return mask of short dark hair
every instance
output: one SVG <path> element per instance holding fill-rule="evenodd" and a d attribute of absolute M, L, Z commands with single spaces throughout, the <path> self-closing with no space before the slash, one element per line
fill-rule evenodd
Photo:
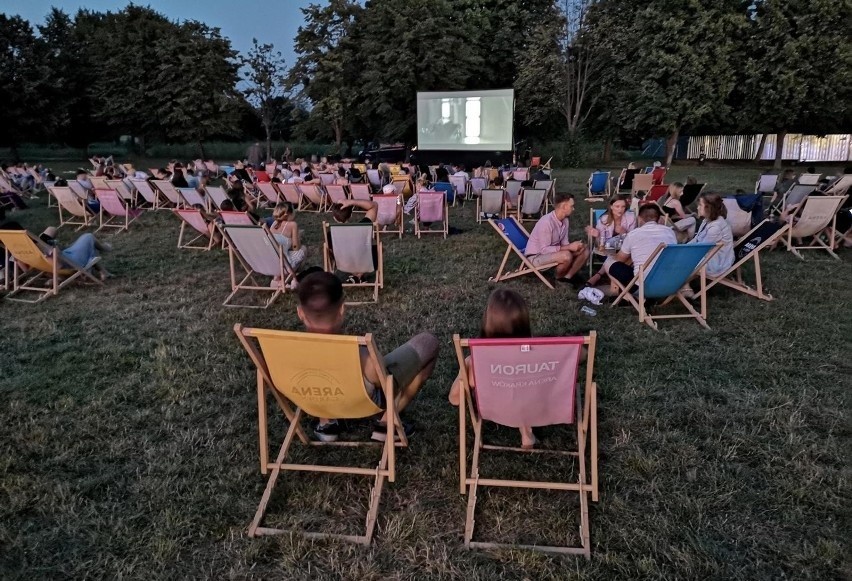
<path fill-rule="evenodd" d="M 353 207 L 351 206 L 344 207 L 339 204 L 334 204 L 332 207 L 332 214 L 335 221 L 341 223 L 345 223 L 349 221 L 352 215 L 353 211 Z"/>
<path fill-rule="evenodd" d="M 554 207 L 560 204 L 569 200 L 574 200 L 574 195 L 570 193 L 564 192 L 560 192 L 555 194 L 554 199 Z"/>
<path fill-rule="evenodd" d="M 313 272 L 299 282 L 297 289 L 298 303 L 303 312 L 307 314 L 312 320 L 325 321 L 334 319 L 344 300 L 344 292 L 342 283 L 336 276 L 328 272 Z"/>
<path fill-rule="evenodd" d="M 658 204 L 653 202 L 649 202 L 651 203 L 646 203 L 640 206 L 639 211 L 639 217 L 646 221 L 657 221 L 661 217 L 663 212 Z M 652 212 L 654 216 L 651 217 Z"/>

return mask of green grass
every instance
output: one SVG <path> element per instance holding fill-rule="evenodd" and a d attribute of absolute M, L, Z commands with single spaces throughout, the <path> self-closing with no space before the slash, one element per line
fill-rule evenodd
<path fill-rule="evenodd" d="M 73 287 L 37 306 L 0 301 L 4 336 L 0 346 L 0 575 L 4 578 L 62 577 L 131 578 L 529 578 L 770 578 L 831 579 L 849 576 L 849 423 L 850 251 L 841 251 L 842 262 L 811 253 L 804 262 L 781 250 L 766 255 L 767 287 L 778 299 L 770 304 L 722 290 L 711 297 L 709 332 L 690 321 L 663 321 L 659 333 L 639 324 L 630 309 L 602 307 L 595 319 L 581 315 L 576 295 L 563 285 L 551 292 L 533 278 L 507 283 L 530 300 L 537 335 L 578 334 L 597 329 L 601 499 L 590 507 L 593 560 L 551 557 L 527 552 L 466 552 L 461 544 L 466 502 L 457 489 L 457 413 L 445 399 L 458 368 L 451 350 L 451 334 L 475 335 L 503 247 L 487 225 L 477 225 L 470 207 L 451 209 L 451 225 L 462 232 L 447 239 L 385 238 L 386 283 L 379 306 L 352 307 L 347 313 L 347 333 L 373 332 L 385 352 L 422 329 L 437 333 L 443 349 L 435 373 L 407 413 L 420 430 L 398 457 L 398 481 L 385 489 L 375 542 L 368 548 L 298 538 L 248 538 L 245 534 L 266 482 L 258 472 L 254 373 L 231 328 L 236 324 L 299 330 L 292 295 L 263 312 L 220 307 L 228 291 L 226 254 L 176 250 L 177 220 L 164 212 L 146 215 L 129 232 L 110 237 L 116 249 L 104 259 L 116 276 L 103 288 Z M 330 531 L 349 532 L 363 524 L 368 482 L 337 477 L 289 475 L 279 484 L 269 517 L 273 523 L 293 522 Z M 576 501 L 565 493 L 485 491 L 477 522 L 497 528 L 491 539 L 556 539 L 577 533 Z M 693 172 L 721 190 L 752 187 L 759 169 L 675 167 L 671 181 Z M 496 474 L 569 471 L 570 462 L 546 466 L 538 457 L 522 463 L 499 458 L 485 465 Z M 43 198 L 14 217 L 35 232 L 56 220 Z M 320 264 L 320 218 L 302 213 L 298 218 L 310 249 L 309 263 Z M 580 193 L 590 170 L 558 171 L 559 189 Z M 574 237 L 588 221 L 588 208 L 581 202 L 571 223 Z M 276 417 L 271 440 L 280 442 L 286 424 Z M 517 432 L 501 430 L 497 437 L 514 442 Z M 69 242 L 75 235 L 63 228 L 61 240 Z M 558 439 L 559 430 L 547 430 L 546 439 Z"/>

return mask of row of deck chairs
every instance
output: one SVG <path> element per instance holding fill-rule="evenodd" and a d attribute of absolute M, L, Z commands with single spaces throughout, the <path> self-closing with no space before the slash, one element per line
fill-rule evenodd
<path fill-rule="evenodd" d="M 597 385 L 593 378 L 597 334 L 593 330 L 588 336 L 516 339 L 464 339 L 454 334 L 454 346 L 460 369 L 465 369 L 465 356 L 470 355 L 476 390 L 468 383 L 467 374 L 462 372 L 463 400 L 459 406 L 458 483 L 460 494 L 468 496 L 463 545 L 468 549 L 519 548 L 565 554 L 591 555 L 589 501 L 598 501 Z M 257 369 L 260 472 L 269 478 L 248 532 L 252 536 L 300 533 L 310 538 L 334 538 L 366 545 L 373 539 L 384 484 L 395 482 L 397 474 L 397 449 L 409 445 L 396 409 L 393 377 L 385 372 L 386 367 L 372 335 L 350 336 L 302 333 L 236 326 L 233 330 Z M 372 481 L 363 534 L 352 535 L 284 529 L 266 525 L 265 520 L 277 484 L 287 475 L 302 472 L 329 473 L 362 477 Z M 561 539 L 561 544 L 548 544 L 547 539 L 531 539 L 523 543 L 474 540 L 477 501 L 482 489 L 496 487 L 538 489 L 577 494 L 576 512 L 579 525 L 577 533 Z M 385 443 L 356 441 L 321 442 L 310 440 L 305 429 L 306 415 L 344 419 L 368 418 L 382 412 L 364 391 L 360 351 L 367 350 L 369 362 L 381 375 L 380 386 L 389 405 Z M 486 443 L 487 422 L 508 427 L 574 425 L 570 448 L 530 450 Z M 564 477 L 551 481 L 508 479 L 483 468 L 482 456 L 493 451 L 537 455 L 540 469 L 549 457 L 555 458 Z M 376 448 L 375 463 L 370 466 L 301 463 L 293 458 L 297 442 L 306 447 L 325 448 L 361 446 Z M 267 396 L 271 394 L 289 425 L 275 459 L 270 458 Z M 469 449 L 468 425 L 472 428 L 473 444 Z M 566 471 L 565 459 L 572 459 Z M 563 519 L 562 508 L 556 518 Z"/>

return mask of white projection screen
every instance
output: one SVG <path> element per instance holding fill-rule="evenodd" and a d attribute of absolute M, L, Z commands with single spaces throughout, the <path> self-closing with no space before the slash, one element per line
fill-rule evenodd
<path fill-rule="evenodd" d="M 513 149 L 513 127 L 514 93 L 513 89 L 495 90 L 440 92 L 417 92 L 417 114 L 418 150 L 510 151 Z"/>

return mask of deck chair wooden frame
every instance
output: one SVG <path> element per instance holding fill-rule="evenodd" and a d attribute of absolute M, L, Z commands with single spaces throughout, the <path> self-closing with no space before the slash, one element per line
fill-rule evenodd
<path fill-rule="evenodd" d="M 369 546 L 374 533 L 384 482 L 396 482 L 396 447 L 407 447 L 408 443 L 395 404 L 393 377 L 387 373 L 383 358 L 371 334 L 359 336 L 325 335 L 250 328 L 237 324 L 233 330 L 257 369 L 258 427 L 260 466 L 261 473 L 269 476 L 265 490 L 248 531 L 249 536 L 299 534 L 307 538 L 323 539 L 332 538 Z M 282 474 L 288 472 L 307 472 L 341 474 L 373 478 L 363 536 L 281 529 L 262 526 L 273 491 Z M 385 442 L 323 442 L 309 440 L 301 423 L 307 412 L 336 412 L 333 417 L 344 419 L 357 419 L 382 412 L 368 396 L 363 387 L 363 381 L 353 382 L 356 373 L 363 377 L 358 351 L 363 347 L 367 349 L 369 360 L 381 375 L 381 386 L 389 409 Z M 285 462 L 296 439 L 307 447 L 365 447 L 382 448 L 376 467 L 358 467 Z M 269 462 L 267 392 L 272 394 L 288 423 L 288 428 L 275 461 Z M 314 388 L 351 392 L 355 404 L 344 409 L 314 410 L 309 397 Z M 359 364 L 349 366 L 353 371 L 338 382 L 327 379 L 331 375 L 343 376 L 339 359 L 352 360 L 353 349 Z M 299 380 L 303 377 L 313 378 L 309 389 L 300 388 Z M 321 379 L 328 387 L 316 386 L 317 378 Z M 289 368 L 291 361 L 297 361 L 299 365 Z"/>
<path fill-rule="evenodd" d="M 459 199 L 466 200 L 469 192 L 469 180 L 464 176 L 449 175 L 449 182 L 453 187 L 455 191 L 455 194 L 453 198 L 453 207 L 457 207 Z"/>
<path fill-rule="evenodd" d="M 59 294 L 59 291 L 76 280 L 91 282 L 102 286 L 103 282 L 80 265 L 65 257 L 59 248 L 50 248 L 26 230 L 0 230 L 0 241 L 4 248 L 4 266 L 6 275 L 2 288 L 8 292 L 5 298 L 9 300 L 34 304 Z M 37 292 L 37 299 L 31 300 L 15 296 L 24 292 Z M 36 281 L 41 282 L 47 279 L 48 285 L 35 286 Z M 24 270 L 23 264 L 29 268 Z"/>
<path fill-rule="evenodd" d="M 599 500 L 598 469 L 597 403 L 597 385 L 593 378 L 596 344 L 596 331 L 591 331 L 589 335 L 580 337 L 479 340 L 463 339 L 457 334 L 452 337 L 459 366 L 463 393 L 459 408 L 459 492 L 468 496 L 464 538 L 464 546 L 469 549 L 525 549 L 551 553 L 583 555 L 590 560 L 591 553 L 588 496 L 594 503 Z M 575 382 L 583 385 L 582 398 L 574 385 L 571 390 L 575 396 L 573 420 L 577 431 L 577 450 L 524 449 L 519 447 L 491 445 L 484 442 L 483 421 L 466 372 L 465 349 L 470 350 L 472 358 L 475 344 L 504 347 L 508 349 L 534 350 L 536 345 L 578 345 Z M 521 545 L 508 543 L 481 542 L 473 540 L 478 489 L 483 486 L 552 490 L 578 493 L 580 502 L 580 546 Z M 574 456 L 577 460 L 577 482 L 524 481 L 483 477 L 480 473 L 480 456 L 483 450 L 552 456 Z M 474 437 L 469 474 L 467 468 L 467 433 L 466 420 L 469 415 Z M 587 349 L 585 377 L 581 376 L 580 359 L 583 346 Z M 480 401 L 483 395 L 477 392 Z M 587 453 L 589 465 L 587 470 Z"/>
<path fill-rule="evenodd" d="M 160 204 L 160 198 L 159 194 L 151 185 L 148 180 L 131 178 L 131 182 L 138 196 L 140 196 L 150 205 L 153 210 L 157 210 L 161 209 Z"/>
<path fill-rule="evenodd" d="M 299 192 L 301 193 L 301 206 L 298 210 L 317 213 L 324 212 L 327 208 L 327 199 L 324 191 L 320 185 L 316 184 L 311 184 L 302 183 L 297 184 Z"/>
<path fill-rule="evenodd" d="M 69 187 L 54 187 L 49 188 L 49 191 L 57 201 L 57 205 L 59 218 L 59 228 L 66 226 L 77 226 L 76 230 L 78 231 L 93 225 L 94 221 L 94 216 L 90 213 L 85 201 L 81 200 L 73 190 Z M 67 213 L 70 217 L 66 218 Z"/>
<path fill-rule="evenodd" d="M 448 220 L 449 207 L 445 196 L 443 192 L 436 192 L 420 191 L 418 195 L 417 201 L 414 208 L 414 225 L 415 235 L 420 239 L 422 234 L 442 234 L 444 239 L 446 239 L 449 231 Z M 440 222 L 441 230 L 436 230 L 431 227 L 425 229 L 421 224 L 423 220 L 421 206 L 425 199 L 429 203 L 438 203 L 438 200 L 442 206 L 442 216 L 440 220 L 432 221 L 430 223 Z"/>
<path fill-rule="evenodd" d="M 97 232 L 107 228 L 115 229 L 119 232 L 128 231 L 130 224 L 137 220 L 142 213 L 141 210 L 130 208 L 127 204 L 125 199 L 114 189 L 108 189 L 104 190 L 96 190 L 95 193 L 100 203 L 99 216 L 99 226 L 96 231 Z"/>
<path fill-rule="evenodd" d="M 332 248 L 332 229 L 341 228 L 362 228 L 371 227 L 375 241 L 377 257 L 377 264 L 373 266 L 373 270 L 364 270 L 363 273 L 375 272 L 374 282 L 365 281 L 359 282 L 344 282 L 343 287 L 348 288 L 366 288 L 372 290 L 372 301 L 348 301 L 344 304 L 353 306 L 363 304 L 378 303 L 379 291 L 384 286 L 383 275 L 383 253 L 381 239 L 379 232 L 375 227 L 367 224 L 331 224 L 323 221 L 323 260 L 324 270 L 333 274 L 339 267 Z M 372 265 L 372 248 L 369 248 L 370 260 Z"/>
<path fill-rule="evenodd" d="M 179 193 L 173 184 L 167 180 L 151 180 L 150 183 L 158 194 L 158 209 L 165 208 L 178 208 L 182 206 L 182 200 Z"/>
<path fill-rule="evenodd" d="M 498 215 L 501 220 L 507 216 L 505 196 L 505 190 L 496 188 L 484 188 L 481 192 L 476 201 L 477 205 L 476 210 L 477 222 L 480 223 L 490 218 L 482 215 L 484 214 L 493 215 Z"/>
<path fill-rule="evenodd" d="M 209 227 L 202 231 L 199 227 L 200 225 L 195 216 L 206 224 L 206 221 L 199 210 L 192 208 L 173 208 L 172 211 L 179 219 L 181 223 L 177 245 L 177 249 L 210 250 L 213 244 L 213 237 Z M 187 226 L 193 230 L 196 236 L 188 240 L 184 240 Z M 199 241 L 206 238 L 206 244 L 202 245 L 195 244 Z"/>
<path fill-rule="evenodd" d="M 788 250 L 804 261 L 801 251 L 806 250 L 824 250 L 835 259 L 839 260 L 839 256 L 834 252 L 836 247 L 835 235 L 837 213 L 848 196 L 808 196 L 789 218 L 791 226 L 787 231 L 787 235 L 783 240 Z M 812 236 L 812 242 L 808 245 L 800 245 L 793 239 L 799 239 Z M 828 240 L 827 244 L 822 238 L 823 234 Z"/>
<path fill-rule="evenodd" d="M 702 327 L 710 329 L 707 323 L 707 298 L 706 293 L 707 287 L 706 264 L 722 247 L 722 242 L 715 244 L 668 245 L 661 242 L 644 264 L 640 265 L 639 271 L 626 286 L 621 284 L 615 277 L 611 277 L 611 281 L 618 287 L 619 293 L 611 304 L 613 308 L 623 300 L 627 300 L 638 313 L 640 322 L 645 323 L 653 329 L 658 330 L 657 319 L 686 318 L 695 318 Z M 659 306 L 665 306 L 676 299 L 686 308 L 687 313 L 680 314 L 652 315 L 648 312 L 645 302 L 645 286 L 646 274 L 651 275 L 655 268 L 665 268 L 656 260 L 658 255 L 662 255 L 667 248 L 686 248 L 687 246 L 696 247 L 705 247 L 706 251 L 703 257 L 689 276 L 687 276 L 674 293 L 665 298 Z M 700 301 L 700 307 L 698 312 L 683 295 L 682 285 L 698 275 L 700 282 L 700 289 L 696 294 Z M 638 299 L 632 295 L 631 290 L 635 284 L 638 288 Z"/>
<path fill-rule="evenodd" d="M 556 266 L 555 262 L 546 264 L 536 267 L 531 262 L 524 254 L 523 249 L 519 248 L 504 231 L 502 225 L 507 222 L 490 219 L 487 221 L 508 246 L 504 255 L 497 272 L 489 281 L 499 282 L 526 275 L 532 274 L 539 278 L 549 289 L 554 289 L 553 284 L 541 273 Z M 508 261 L 513 253 L 520 259 L 521 263 L 517 269 L 511 271 L 506 269 Z M 511 216 L 505 220 L 511 220 L 528 241 L 529 233 L 515 217 Z"/>
<path fill-rule="evenodd" d="M 376 203 L 378 207 L 377 212 L 376 227 L 379 234 L 386 234 L 397 235 L 400 239 L 403 237 L 405 228 L 404 224 L 403 199 L 402 194 L 376 194 L 372 196 L 372 201 Z M 391 215 L 394 216 L 393 220 L 390 219 Z"/>
<path fill-rule="evenodd" d="M 226 224 L 221 228 L 229 253 L 229 260 L 231 291 L 222 304 L 227 307 L 268 308 L 281 295 L 285 293 L 288 286 L 295 278 L 296 273 L 287 259 L 285 251 L 264 226 L 241 224 L 242 225 Z M 242 292 L 266 294 L 272 293 L 261 305 L 234 304 L 234 299 Z M 279 285 L 261 284 L 256 280 L 258 276 L 277 277 L 282 281 Z M 251 249 L 247 248 L 244 243 L 247 236 L 263 242 Z M 251 254 L 248 250 L 255 252 L 261 248 L 266 255 L 262 257 Z M 238 273 L 237 265 L 243 269 L 244 273 Z M 266 259 L 266 264 L 259 264 Z"/>
<path fill-rule="evenodd" d="M 652 174 L 643 174 L 642 173 L 634 175 L 631 191 L 631 195 L 635 196 L 638 191 L 649 192 L 654 183 Z"/>

